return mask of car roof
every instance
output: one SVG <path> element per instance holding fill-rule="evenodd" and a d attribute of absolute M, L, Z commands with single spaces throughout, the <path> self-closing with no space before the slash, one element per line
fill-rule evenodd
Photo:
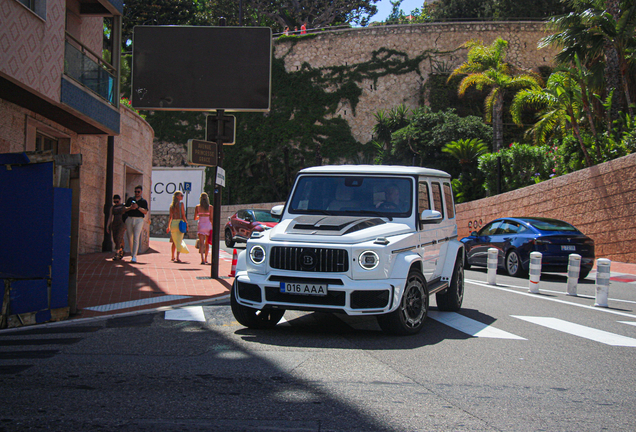
<path fill-rule="evenodd" d="M 388 165 L 326 165 L 306 168 L 300 171 L 299 174 L 355 174 L 359 175 L 372 174 L 412 175 L 451 178 L 449 174 L 443 171 L 429 168 L 416 167 L 410 166 Z"/>

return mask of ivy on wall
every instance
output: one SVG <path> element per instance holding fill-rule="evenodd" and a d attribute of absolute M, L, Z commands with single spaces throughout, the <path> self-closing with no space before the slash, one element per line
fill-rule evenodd
<path fill-rule="evenodd" d="M 376 86 L 379 78 L 389 75 L 399 75 L 415 73 L 423 80 L 420 64 L 425 61 L 437 61 L 438 57 L 451 53 L 429 50 L 411 58 L 405 52 L 384 48 L 374 51 L 370 59 L 365 62 L 318 68 L 313 68 L 305 62 L 295 71 L 286 71 L 285 59 L 299 40 L 289 37 L 280 40 L 290 42 L 288 53 L 273 61 L 272 72 L 272 100 L 270 113 L 237 113 L 237 146 L 226 147 L 224 166 L 226 170 L 227 186 L 223 201 L 227 203 L 272 202 L 285 200 L 298 170 L 310 166 L 347 162 L 362 163 L 373 163 L 375 148 L 372 144 L 356 142 L 347 121 L 336 115 L 340 107 L 349 106 L 354 115 L 363 91 L 362 83 L 369 80 Z"/>
<path fill-rule="evenodd" d="M 373 163 L 376 149 L 371 143 L 360 143 L 354 139 L 348 122 L 338 115 L 339 109 L 349 107 L 354 115 L 363 92 L 362 83 L 371 81 L 374 88 L 381 77 L 414 73 L 423 81 L 421 66 L 424 61 L 432 65 L 443 64 L 443 57 L 456 51 L 445 52 L 434 50 L 427 50 L 412 58 L 406 53 L 386 48 L 374 51 L 368 61 L 320 68 L 314 68 L 305 62 L 295 71 L 285 70 L 285 59 L 298 41 L 315 35 L 281 38 L 274 43 L 289 43 L 288 53 L 272 61 L 272 94 L 270 113 L 237 113 L 237 128 L 236 145 L 224 147 L 225 156 L 223 165 L 226 171 L 226 185 L 223 195 L 223 204 L 284 201 L 289 193 L 296 174 L 302 168 L 318 165 L 345 163 Z M 205 135 L 205 113 L 187 112 L 152 112 L 147 119 L 155 131 L 156 140 L 181 143 L 185 146 L 188 139 L 203 139 Z M 205 188 L 210 195 L 214 192 L 211 184 Z M 212 178 L 213 170 L 209 169 L 208 178 Z M 377 106 L 377 109 L 393 108 Z"/>

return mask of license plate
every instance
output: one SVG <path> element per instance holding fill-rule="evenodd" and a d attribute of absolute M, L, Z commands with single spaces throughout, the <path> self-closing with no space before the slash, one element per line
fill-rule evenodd
<path fill-rule="evenodd" d="M 296 283 L 290 283 L 280 282 L 280 293 L 292 294 L 311 295 L 322 296 L 327 295 L 327 284 Z"/>
<path fill-rule="evenodd" d="M 576 251 L 576 246 L 572 245 L 562 245 L 561 248 L 562 251 Z"/>

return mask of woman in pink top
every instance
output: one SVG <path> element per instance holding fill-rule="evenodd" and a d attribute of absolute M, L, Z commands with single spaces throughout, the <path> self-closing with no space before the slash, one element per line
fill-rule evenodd
<path fill-rule="evenodd" d="M 210 217 L 212 215 L 213 209 L 209 202 L 209 198 L 207 193 L 203 192 L 200 197 L 200 204 L 195 207 L 194 219 L 198 221 L 199 252 L 201 256 L 201 264 L 207 264 L 208 253 L 209 249 L 208 242 L 208 237 L 210 237 L 212 228 Z"/>

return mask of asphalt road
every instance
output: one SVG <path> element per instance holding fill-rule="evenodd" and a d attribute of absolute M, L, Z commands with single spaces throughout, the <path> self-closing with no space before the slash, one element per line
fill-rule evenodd
<path fill-rule="evenodd" d="M 636 284 L 611 282 L 608 308 L 594 308 L 595 284 L 591 278 L 578 286 L 578 297 L 565 296 L 565 276 L 543 275 L 539 294 L 528 294 L 528 281 L 499 275 L 496 286 L 486 284 L 486 271 L 467 271 L 464 307 L 458 314 L 437 312 L 434 300 L 423 332 L 413 337 L 390 337 L 380 332 L 373 317 L 356 319 L 326 314 L 287 311 L 283 322 L 272 331 L 257 331 L 244 328 L 233 319 L 228 300 L 170 311 L 33 328 L 14 332 L 0 332 L 0 431 L 47 430 L 200 431 L 636 431 L 636 361 Z"/>

